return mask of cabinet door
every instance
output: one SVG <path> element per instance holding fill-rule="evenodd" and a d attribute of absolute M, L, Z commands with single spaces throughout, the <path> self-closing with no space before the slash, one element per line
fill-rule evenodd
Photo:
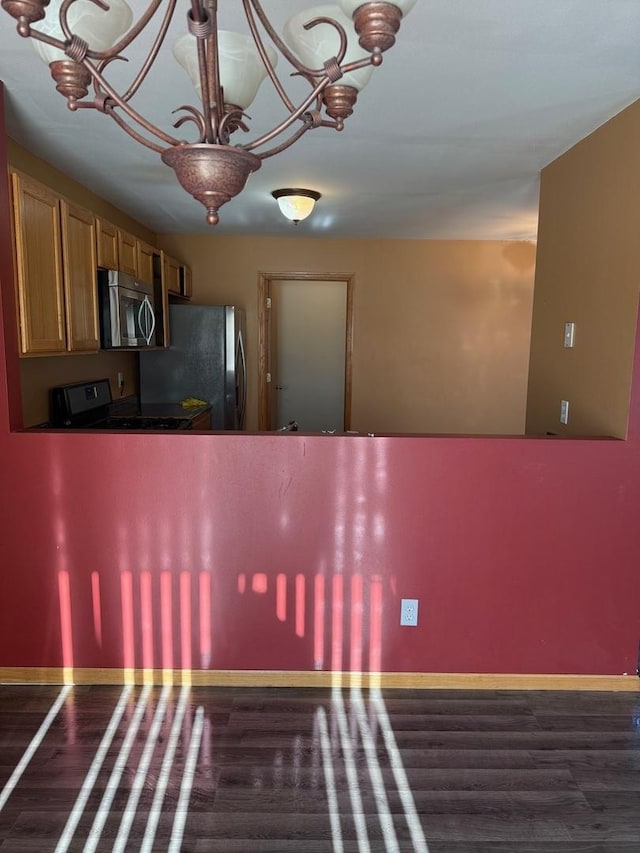
<path fill-rule="evenodd" d="M 12 195 L 15 231 L 20 340 L 22 354 L 38 354 L 62 352 L 66 351 L 62 261 L 61 253 L 60 214 L 58 195 L 29 178 L 14 172 L 12 176 Z"/>
<path fill-rule="evenodd" d="M 181 295 L 186 299 L 191 299 L 192 293 L 192 273 L 190 267 L 182 265 L 180 270 L 181 272 Z"/>
<path fill-rule="evenodd" d="M 94 217 L 90 212 L 62 200 L 60 204 L 61 212 L 65 301 L 67 328 L 67 349 L 71 351 L 88 352 L 99 350 L 99 338 L 96 269 L 96 238 Z"/>
<path fill-rule="evenodd" d="M 126 232 L 118 229 L 118 269 L 123 272 L 133 276 L 137 276 L 137 242 L 136 238 Z"/>
<path fill-rule="evenodd" d="M 202 431 L 211 430 L 212 424 L 211 413 L 209 410 L 198 415 L 192 419 L 190 426 L 191 430 L 198 430 Z"/>
<path fill-rule="evenodd" d="M 137 276 L 139 280 L 149 284 L 154 284 L 153 264 L 154 248 L 143 242 L 137 239 L 136 243 L 137 261 Z"/>
<path fill-rule="evenodd" d="M 166 289 L 166 292 L 170 294 L 181 295 L 180 278 L 180 263 L 167 255 L 163 251 L 162 255 L 163 259 L 163 283 Z"/>
<path fill-rule="evenodd" d="M 97 266 L 107 269 L 118 269 L 118 229 L 110 223 L 104 220 L 98 219 L 96 223 Z"/>

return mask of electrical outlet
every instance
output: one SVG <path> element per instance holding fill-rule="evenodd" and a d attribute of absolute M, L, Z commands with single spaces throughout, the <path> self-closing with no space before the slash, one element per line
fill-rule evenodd
<path fill-rule="evenodd" d="M 565 425 L 568 424 L 569 416 L 569 401 L 565 400 L 562 400 L 560 410 L 560 422 Z"/>
<path fill-rule="evenodd" d="M 401 603 L 400 626 L 406 626 L 417 627 L 418 623 L 418 611 L 419 603 L 418 599 L 402 599 Z"/>
<path fill-rule="evenodd" d="M 119 389 L 123 388 L 125 383 L 124 374 L 122 371 L 119 371 L 117 375 L 118 385 Z"/>

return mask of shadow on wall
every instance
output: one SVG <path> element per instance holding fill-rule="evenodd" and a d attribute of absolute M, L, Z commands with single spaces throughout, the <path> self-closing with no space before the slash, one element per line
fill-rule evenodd
<path fill-rule="evenodd" d="M 536 244 L 528 241 L 519 241 L 510 243 L 503 249 L 503 257 L 520 273 L 524 273 L 534 268 L 536 260 Z"/>

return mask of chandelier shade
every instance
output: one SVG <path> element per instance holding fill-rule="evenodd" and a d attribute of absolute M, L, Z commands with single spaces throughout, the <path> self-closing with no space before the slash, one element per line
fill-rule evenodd
<path fill-rule="evenodd" d="M 306 219 L 312 212 L 317 201 L 321 198 L 321 194 L 315 191 L 297 188 L 287 188 L 272 191 L 272 195 L 276 200 L 280 210 L 285 217 L 296 224 L 300 221 Z"/>
<path fill-rule="evenodd" d="M 174 171 L 181 186 L 205 206 L 207 223 L 217 224 L 219 208 L 241 192 L 250 174 L 260 168 L 263 160 L 283 152 L 309 131 L 321 128 L 341 131 L 373 69 L 382 63 L 384 51 L 392 46 L 401 21 L 417 0 L 339 0 L 339 5 L 312 7 L 294 15 L 279 35 L 258 0 L 239 0 L 247 24 L 248 35 L 218 30 L 218 0 L 149 0 L 146 9 L 135 17 L 125 0 L 0 0 L 1 7 L 17 21 L 18 34 L 31 39 L 42 59 L 48 63 L 58 92 L 64 96 L 71 111 L 94 109 L 113 119 L 132 139 L 157 153 Z M 173 55 L 192 80 L 200 103 L 167 108 L 167 118 L 173 129 L 154 124 L 143 112 L 145 101 L 144 88 L 179 8 L 184 15 L 186 32 L 174 44 Z M 270 125 L 248 141 L 241 139 L 250 129 L 246 112 L 267 77 L 279 99 L 279 112 L 270 117 Z M 131 60 L 128 51 L 134 45 L 144 44 L 141 61 L 126 63 L 132 79 L 117 89 L 112 71 L 115 60 Z M 288 75 L 303 79 L 308 87 L 301 96 L 297 85 L 295 101 L 280 77 L 279 58 L 288 64 Z M 190 132 L 184 136 L 175 132 L 184 127 Z"/>
<path fill-rule="evenodd" d="M 254 100 L 261 84 L 267 75 L 267 69 L 262 61 L 253 39 L 248 35 L 220 30 L 218 34 L 218 54 L 220 81 L 224 94 L 225 103 L 244 109 L 248 108 Z M 173 46 L 173 55 L 188 74 L 199 97 L 202 98 L 202 84 L 200 76 L 197 39 L 190 34 L 185 34 L 176 40 Z M 268 59 L 272 69 L 276 67 L 278 59 L 276 51 L 266 45 Z"/>
<path fill-rule="evenodd" d="M 100 52 L 110 49 L 129 28 L 133 20 L 133 12 L 125 0 L 110 0 L 108 13 L 90 0 L 77 0 L 69 6 L 67 18 L 70 29 L 94 51 Z M 41 32 L 60 40 L 65 40 L 59 17 L 63 0 L 49 0 L 45 19 L 38 25 Z M 45 42 L 34 40 L 32 44 L 37 53 L 46 64 L 68 59 L 64 52 Z"/>
<path fill-rule="evenodd" d="M 313 68 L 321 67 L 327 57 L 336 55 L 340 48 L 340 37 L 337 30 L 329 26 L 305 27 L 310 18 L 330 18 L 340 24 L 347 34 L 347 46 L 343 62 L 350 63 L 359 61 L 368 57 L 367 52 L 360 47 L 350 19 L 335 5 L 323 5 L 308 8 L 290 18 L 285 25 L 283 33 L 286 42 L 304 64 Z M 340 85 L 351 86 L 360 91 L 365 87 L 373 72 L 373 65 L 369 64 L 353 71 L 343 74 L 339 81 Z"/>

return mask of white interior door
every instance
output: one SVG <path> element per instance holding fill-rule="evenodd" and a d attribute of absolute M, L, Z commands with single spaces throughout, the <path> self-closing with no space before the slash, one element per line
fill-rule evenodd
<path fill-rule="evenodd" d="M 272 381 L 274 425 L 276 429 L 295 421 L 301 431 L 344 430 L 345 369 L 347 314 L 347 282 L 343 281 L 271 280 Z"/>

